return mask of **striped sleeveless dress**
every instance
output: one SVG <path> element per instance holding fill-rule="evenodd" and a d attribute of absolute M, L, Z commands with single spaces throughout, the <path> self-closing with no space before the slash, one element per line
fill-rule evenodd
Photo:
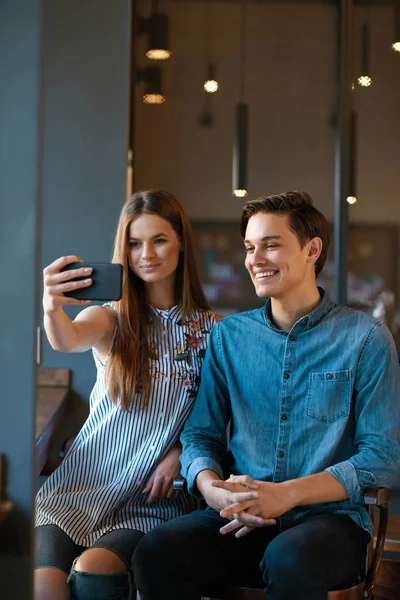
<path fill-rule="evenodd" d="M 37 494 L 36 503 L 36 526 L 56 524 L 78 545 L 89 547 L 103 534 L 113 529 L 130 528 L 146 532 L 163 522 L 186 513 L 188 509 L 188 492 L 181 492 L 176 499 L 157 499 L 152 505 L 147 504 L 148 495 L 143 490 L 153 470 L 168 451 L 176 444 L 194 402 L 199 384 L 201 370 L 210 332 L 216 321 L 214 313 L 200 309 L 191 319 L 184 321 L 179 306 L 166 310 L 160 310 L 152 307 L 149 330 L 151 390 L 148 406 L 142 408 L 136 398 L 129 411 L 123 411 L 109 399 L 105 386 L 105 366 L 93 351 L 97 372 L 97 379 L 90 397 L 90 414 L 61 465 L 46 481 Z"/>

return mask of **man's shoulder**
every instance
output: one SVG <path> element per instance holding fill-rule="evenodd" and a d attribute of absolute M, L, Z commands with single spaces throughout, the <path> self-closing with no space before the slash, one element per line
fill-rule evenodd
<path fill-rule="evenodd" d="M 329 314 L 330 318 L 338 321 L 347 322 L 349 326 L 357 326 L 368 331 L 377 327 L 384 325 L 383 321 L 378 320 L 370 315 L 360 310 L 332 303 L 332 307 Z"/>
<path fill-rule="evenodd" d="M 372 339 L 376 340 L 380 339 L 385 345 L 392 342 L 392 336 L 385 323 L 360 310 L 335 304 L 332 304 L 332 308 L 326 316 L 330 322 L 333 335 L 337 340 L 341 344 L 344 336 L 350 342 L 355 343 L 356 339 L 358 344 L 363 346 L 366 341 Z"/>

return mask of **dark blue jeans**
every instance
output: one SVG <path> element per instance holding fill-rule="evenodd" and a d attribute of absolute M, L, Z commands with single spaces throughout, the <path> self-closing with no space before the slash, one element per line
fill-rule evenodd
<path fill-rule="evenodd" d="M 139 543 L 134 553 L 133 564 L 136 585 L 142 600 L 199 600 L 206 592 L 207 586 L 228 583 L 235 585 L 264 588 L 269 600 L 326 600 L 328 591 L 358 582 L 364 571 L 369 535 L 345 515 L 320 514 L 308 517 L 286 529 L 280 530 L 278 526 L 258 528 L 238 540 L 232 533 L 224 536 L 219 533 L 220 527 L 227 522 L 215 511 L 209 508 L 204 511 L 197 511 L 166 523 L 148 533 Z"/>

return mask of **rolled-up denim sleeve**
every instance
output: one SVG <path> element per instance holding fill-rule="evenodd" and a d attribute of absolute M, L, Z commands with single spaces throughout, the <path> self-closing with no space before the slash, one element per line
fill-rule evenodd
<path fill-rule="evenodd" d="M 210 336 L 209 343 L 203 365 L 199 390 L 191 413 L 186 423 L 181 436 L 182 450 L 181 458 L 182 476 L 186 478 L 189 491 L 195 495 L 199 495 L 196 485 L 196 478 L 199 472 L 208 469 L 215 471 L 222 479 L 223 475 L 220 463 L 221 458 L 227 448 L 227 428 L 231 415 L 231 406 L 225 376 L 219 340 L 220 330 L 220 322 L 214 328 Z"/>
<path fill-rule="evenodd" d="M 325 469 L 345 487 L 350 501 L 357 503 L 362 502 L 365 489 L 369 487 L 395 487 L 399 486 L 400 444 L 400 370 L 397 354 L 392 335 L 382 323 L 378 322 L 372 328 L 360 354 L 355 377 L 355 443 L 359 451 L 346 461 L 342 462 Z"/>

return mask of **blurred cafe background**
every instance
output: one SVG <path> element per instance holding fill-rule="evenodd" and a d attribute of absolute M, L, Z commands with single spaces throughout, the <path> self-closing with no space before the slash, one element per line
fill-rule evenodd
<path fill-rule="evenodd" d="M 0 382 L 0 586 L 2 597 L 30 600 L 31 594 L 33 500 L 46 459 L 58 455 L 65 439 L 76 434 L 85 419 L 96 370 L 91 355 L 66 355 L 53 352 L 44 336 L 41 312 L 41 269 L 60 255 L 77 254 L 87 261 L 109 261 L 119 211 L 127 196 L 140 188 L 162 188 L 178 195 L 188 213 L 194 230 L 203 285 L 212 307 L 224 316 L 260 305 L 243 265 L 244 253 L 238 225 L 244 200 L 295 189 L 308 191 L 332 225 L 332 249 L 319 281 L 333 299 L 365 311 L 386 321 L 397 341 L 400 337 L 399 227 L 400 221 L 400 1 L 392 0 L 0 0 L 0 230 L 1 292 Z M 391 513 L 400 516 L 400 494 L 391 494 Z M 397 537 L 388 551 L 400 550 L 400 532 Z"/>

